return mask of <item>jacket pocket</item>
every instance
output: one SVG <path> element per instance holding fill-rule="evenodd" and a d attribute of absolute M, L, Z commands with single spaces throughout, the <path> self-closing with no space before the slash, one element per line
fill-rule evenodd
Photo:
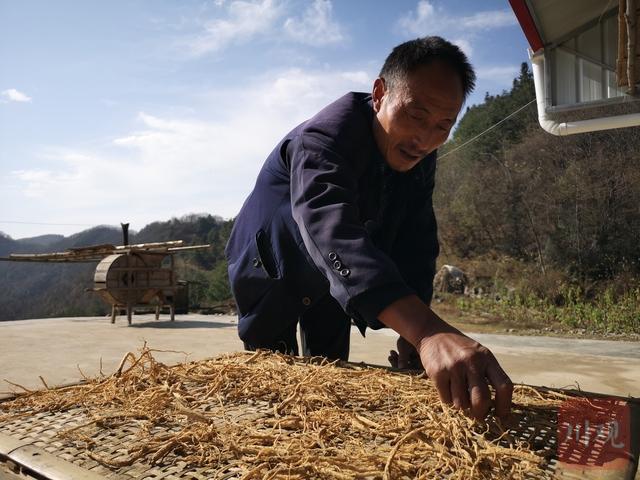
<path fill-rule="evenodd" d="M 231 289 L 235 299 L 240 316 L 247 314 L 279 279 L 279 271 L 276 260 L 273 254 L 267 234 L 263 230 L 259 230 L 239 256 L 233 262 L 228 264 L 228 270 Z"/>
<path fill-rule="evenodd" d="M 278 263 L 275 257 L 268 234 L 262 229 L 256 233 L 255 239 L 258 255 L 258 259 L 261 264 L 261 266 L 270 278 L 277 279 L 282 278 L 278 267 Z"/>

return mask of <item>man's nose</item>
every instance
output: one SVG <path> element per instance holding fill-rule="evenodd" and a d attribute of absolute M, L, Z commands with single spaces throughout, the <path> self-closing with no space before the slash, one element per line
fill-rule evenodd
<path fill-rule="evenodd" d="M 428 152 L 432 150 L 434 139 L 434 128 L 422 128 L 414 137 L 414 145 L 417 151 L 422 152 Z"/>

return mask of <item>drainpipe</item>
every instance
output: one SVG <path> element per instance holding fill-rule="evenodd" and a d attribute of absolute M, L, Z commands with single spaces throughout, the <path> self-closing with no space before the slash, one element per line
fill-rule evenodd
<path fill-rule="evenodd" d="M 570 122 L 558 122 L 548 117 L 546 110 L 546 106 L 552 102 L 546 100 L 544 68 L 544 50 L 541 49 L 534 53 L 529 51 L 530 59 L 532 63 L 532 70 L 534 79 L 535 91 L 537 102 L 538 119 L 542 128 L 549 133 L 560 136 L 604 130 L 636 126 L 640 125 L 640 113 L 629 114 L 600 118 Z"/>

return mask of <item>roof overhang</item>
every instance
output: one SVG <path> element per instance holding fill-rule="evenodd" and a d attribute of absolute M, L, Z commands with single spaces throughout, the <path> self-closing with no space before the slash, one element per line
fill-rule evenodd
<path fill-rule="evenodd" d="M 591 22 L 596 21 L 609 11 L 617 7 L 618 1 L 614 2 L 599 0 L 508 0 L 523 30 L 531 48 L 535 52 L 546 46 L 556 44 L 571 36 L 575 32 Z"/>
<path fill-rule="evenodd" d="M 620 75 L 620 54 L 623 43 L 612 18 L 622 3 L 616 0 L 508 0 L 530 46 L 539 122 L 543 129 L 555 135 L 564 135 L 640 125 L 640 102 L 633 98 L 635 82 L 629 80 L 631 84 L 626 92 L 620 90 L 621 85 L 620 78 L 610 74 Z M 618 70 L 612 65 L 611 46 L 618 49 Z M 635 0 L 627 0 L 627 10 L 635 11 Z M 633 61 L 629 61 L 628 68 L 633 69 Z M 637 14 L 640 20 L 640 6 Z"/>

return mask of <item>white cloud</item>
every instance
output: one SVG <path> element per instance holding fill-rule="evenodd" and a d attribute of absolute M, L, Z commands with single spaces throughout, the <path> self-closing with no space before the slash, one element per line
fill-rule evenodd
<path fill-rule="evenodd" d="M 437 7 L 429 0 L 420 0 L 417 5 L 415 11 L 411 11 L 400 17 L 396 23 L 396 28 L 403 36 L 408 37 L 431 35 L 442 35 L 457 45 L 470 57 L 474 53 L 473 44 L 479 33 L 488 30 L 516 25 L 517 21 L 514 15 L 509 9 L 480 12 L 465 16 L 460 16 L 441 7 Z"/>
<path fill-rule="evenodd" d="M 247 83 L 224 89 L 216 89 L 201 97 L 200 118 L 183 118 L 146 112 L 138 113 L 135 129 L 115 137 L 105 146 L 89 150 L 68 146 L 47 149 L 43 154 L 49 167 L 13 171 L 8 178 L 0 176 L 0 203 L 7 205 L 19 202 L 23 211 L 22 217 L 51 219 L 63 216 L 68 223 L 115 224 L 122 220 L 130 220 L 136 229 L 151 221 L 201 211 L 230 217 L 236 214 L 253 185 L 260 167 L 277 142 L 294 126 L 349 90 L 370 91 L 374 75 L 364 71 L 307 71 L 291 69 L 268 73 Z M 33 208 L 30 213 L 23 208 Z"/>
<path fill-rule="evenodd" d="M 226 18 L 218 18 L 208 21 L 204 25 L 204 32 L 184 42 L 191 55 L 198 56 L 223 49 L 232 44 L 243 43 L 260 34 L 270 31 L 276 21 L 282 15 L 282 10 L 276 0 L 258 0 L 254 1 L 240 0 L 234 0 L 226 5 Z"/>
<path fill-rule="evenodd" d="M 459 19 L 460 25 L 463 29 L 485 30 L 509 26 L 517 24 L 516 18 L 512 11 L 507 9 L 508 10 L 499 10 L 479 12 L 470 16 L 463 17 Z"/>
<path fill-rule="evenodd" d="M 357 85 L 361 85 L 370 89 L 373 83 L 373 79 L 367 72 L 361 71 L 354 71 L 352 72 L 344 72 L 340 75 L 346 80 L 352 82 Z"/>
<path fill-rule="evenodd" d="M 284 29 L 291 38 L 299 42 L 315 46 L 320 46 L 342 42 L 345 38 L 341 27 L 332 17 L 332 4 L 330 0 L 315 0 L 311 3 L 301 18 L 287 18 L 284 24 Z"/>
<path fill-rule="evenodd" d="M 18 102 L 31 102 L 32 98 L 14 88 L 10 88 L 1 92 L 0 95 L 5 101 Z"/>
<path fill-rule="evenodd" d="M 285 0 L 234 0 L 216 3 L 215 17 L 199 23 L 197 27 L 199 32 L 178 42 L 178 48 L 189 56 L 196 57 L 215 52 L 221 51 L 234 45 L 239 45 L 258 38 L 279 41 L 283 39 L 298 43 L 314 46 L 323 46 L 343 42 L 347 37 L 342 26 L 334 19 L 332 0 L 304 0 L 301 4 L 307 7 L 300 15 L 294 15 L 290 12 L 292 3 Z"/>
<path fill-rule="evenodd" d="M 276 77 L 272 82 L 272 86 L 266 90 L 270 93 L 261 100 L 265 107 L 277 109 L 286 117 L 299 109 L 298 104 L 302 105 L 302 111 L 312 114 L 323 106 L 333 98 L 336 98 L 350 90 L 370 91 L 374 80 L 367 72 L 361 71 L 329 72 L 309 72 L 299 69 L 289 69 Z"/>
<path fill-rule="evenodd" d="M 436 9 L 428 0 L 420 0 L 417 5 L 415 15 L 412 11 L 408 13 L 399 20 L 399 25 L 409 30 L 411 34 L 415 34 L 416 30 L 423 29 L 425 24 L 429 22 L 431 23 L 430 28 L 435 28 L 436 23 L 435 20 Z"/>
<path fill-rule="evenodd" d="M 77 172 L 67 172 L 59 173 L 54 171 L 43 169 L 32 169 L 30 170 L 19 170 L 12 172 L 13 176 L 22 182 L 24 186 L 23 193 L 25 197 L 38 198 L 42 198 L 44 192 L 48 191 L 52 188 L 67 188 L 74 185 L 81 179 Z"/>

